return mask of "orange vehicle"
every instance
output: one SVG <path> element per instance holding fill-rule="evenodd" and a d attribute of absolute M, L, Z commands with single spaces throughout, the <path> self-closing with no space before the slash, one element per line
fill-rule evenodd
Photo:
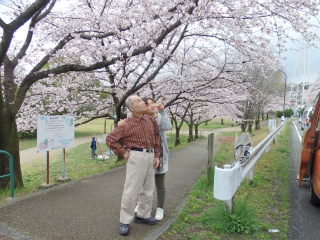
<path fill-rule="evenodd" d="M 303 135 L 303 139 L 302 143 L 300 164 L 299 171 L 299 185 L 300 187 L 304 177 L 310 179 L 310 197 L 309 199 L 311 204 L 315 205 L 320 206 L 320 116 L 319 118 L 320 110 L 320 102 L 319 93 L 314 103 L 314 111 L 312 119 L 310 128 L 305 131 Z"/>

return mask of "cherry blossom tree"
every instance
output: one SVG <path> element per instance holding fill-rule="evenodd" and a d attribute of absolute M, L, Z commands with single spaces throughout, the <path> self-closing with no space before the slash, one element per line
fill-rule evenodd
<path fill-rule="evenodd" d="M 314 82 L 310 83 L 310 87 L 304 92 L 303 101 L 306 102 L 306 106 L 310 106 L 314 103 L 315 99 L 319 93 L 320 91 L 320 66 L 319 68 L 318 75 Z"/>
<path fill-rule="evenodd" d="M 220 46 L 224 45 L 239 52 L 252 61 L 262 58 L 260 49 L 268 48 L 269 36 L 276 34 L 279 41 L 277 51 L 282 51 L 284 41 L 288 36 L 286 30 L 288 23 L 298 32 L 308 36 L 309 41 L 316 36 L 308 31 L 308 18 L 317 15 L 319 2 L 315 0 L 287 2 L 269 1 L 229 1 L 181 0 L 101 1 L 96 0 L 88 1 L 77 0 L 69 1 L 43 0 L 28 1 L 20 0 L 5 1 L 13 8 L 4 13 L 11 18 L 8 22 L 0 18 L 1 35 L 0 58 L 0 69 L 3 74 L 1 78 L 0 105 L 0 135 L 7 138 L 1 137 L 0 148 L 11 153 L 14 159 L 15 185 L 23 185 L 20 167 L 18 141 L 18 131 L 23 130 L 34 129 L 36 116 L 40 113 L 45 114 L 75 114 L 79 120 L 85 117 L 93 118 L 111 116 L 111 111 L 115 109 L 118 121 L 123 115 L 123 105 L 128 95 L 141 91 L 154 82 L 155 78 L 168 63 L 177 60 L 179 65 L 182 51 L 177 51 L 183 39 L 188 39 L 187 45 L 196 39 L 202 41 L 210 39 L 212 43 Z M 9 171 L 7 161 L 0 155 L 0 175 L 5 174 Z M 27 25 L 27 33 L 22 36 L 16 31 L 24 25 Z M 8 187 L 8 179 L 0 179 L 0 188 Z M 193 47 L 198 48 L 199 42 Z M 226 62 L 229 56 L 225 54 Z"/>
<path fill-rule="evenodd" d="M 275 113 L 277 111 L 282 111 L 283 109 L 283 98 L 278 96 L 274 97 L 275 96 L 269 96 L 269 100 L 268 100 L 266 105 L 264 109 L 264 111 L 267 115 L 267 120 L 268 118 L 269 113 Z"/>
<path fill-rule="evenodd" d="M 243 133 L 248 126 L 248 132 L 252 132 L 252 127 L 254 123 L 256 130 L 260 128 L 260 118 L 266 110 L 267 107 L 274 97 L 280 96 L 277 87 L 279 82 L 282 78 L 278 78 L 279 66 L 279 60 L 274 55 L 268 54 L 269 59 L 274 59 L 274 61 L 264 62 L 258 66 L 250 62 L 246 64 L 245 69 L 246 67 L 245 75 L 243 76 L 246 80 L 247 84 L 248 98 L 243 101 L 240 107 L 242 114 L 238 116 L 243 119 L 241 125 Z"/>
<path fill-rule="evenodd" d="M 175 130 L 175 135 L 176 133 L 175 140 L 175 146 L 180 145 L 180 131 L 183 124 L 188 111 L 190 106 L 190 103 L 179 103 L 181 104 L 177 104 L 173 107 L 169 107 L 169 111 L 171 116 L 171 118 L 174 124 Z"/>
<path fill-rule="evenodd" d="M 15 178 L 15 185 L 23 185 L 20 167 L 16 116 L 21 116 L 18 127 L 22 130 L 34 128 L 35 117 L 40 113 L 36 110 L 49 113 L 54 112 L 75 112 L 82 108 L 84 103 L 90 104 L 102 96 L 96 93 L 108 94 L 115 100 L 117 112 L 123 104 L 126 97 L 135 92 L 153 78 L 165 63 L 178 45 L 181 37 L 186 28 L 186 23 L 179 32 L 179 28 L 182 24 L 179 17 L 170 18 L 163 26 L 161 17 L 163 5 L 155 6 L 159 9 L 145 8 L 143 3 L 137 9 L 134 3 L 124 2 L 101 3 L 97 1 L 95 7 L 88 3 L 70 5 L 70 9 L 79 15 L 71 17 L 69 12 L 51 12 L 57 1 L 42 1 L 38 0 L 29 5 L 19 1 L 18 10 L 11 13 L 16 17 L 11 23 L 7 24 L 1 19 L 0 24 L 2 28 L 2 38 L 0 56 L 0 64 L 4 66 L 4 75 L 0 100 L 1 136 L 7 136 L 7 139 L 0 142 L 0 148 L 6 150 L 12 154 L 14 160 Z M 19 41 L 9 49 L 11 42 L 14 38 L 14 32 L 29 20 L 29 30 L 23 43 L 19 45 Z M 133 75 L 138 73 L 138 80 L 135 87 L 130 86 L 131 91 L 123 92 L 123 87 L 126 83 L 128 76 L 124 70 Z M 95 85 L 92 81 L 100 78 L 102 74 L 108 77 L 108 92 L 101 88 L 101 84 Z M 110 103 L 108 107 L 98 109 L 99 116 L 109 116 Z M 1 160 L 1 174 L 5 174 L 8 170 L 8 164 Z M 194 6 L 188 6 L 184 9 L 179 10 L 179 15 L 185 12 L 192 13 Z M 158 62 L 152 75 L 145 74 L 154 62 Z M 95 107 L 93 111 L 83 112 L 82 116 L 93 115 L 98 112 Z M 3 179 L 0 183 L 0 188 L 6 187 L 9 182 Z M 124 63 L 129 62 L 132 58 L 131 65 L 129 69 L 123 69 Z M 71 96 L 73 93 L 75 98 L 62 100 L 59 96 Z M 177 11 L 176 6 L 172 9 L 163 10 L 170 15 L 170 11 Z M 71 90 L 86 93 L 80 97 Z M 52 88 L 52 84 L 60 85 L 59 83 L 65 86 L 58 87 Z M 85 89 L 90 83 L 95 89 Z M 46 100 L 51 94 L 55 101 Z M 167 48 L 158 45 L 165 41 Z M 50 103 L 44 107 L 43 100 Z M 118 87 L 120 79 L 124 82 Z M 28 70 L 27 65 L 31 65 L 32 69 Z M 85 73 L 92 72 L 88 74 L 79 74 L 79 72 Z M 162 28 L 158 27 L 161 22 Z M 108 14 L 103 14 L 108 10 Z M 158 51 L 153 50 L 158 47 Z M 110 98 L 105 98 L 107 102 Z M 33 101 L 38 101 L 35 105 Z M 156 54 L 159 58 L 155 59 Z"/>

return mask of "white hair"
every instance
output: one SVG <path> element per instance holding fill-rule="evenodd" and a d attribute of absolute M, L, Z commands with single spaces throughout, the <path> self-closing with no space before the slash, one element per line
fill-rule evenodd
<path fill-rule="evenodd" d="M 128 109 L 129 109 L 130 105 L 132 107 L 134 104 L 134 102 L 132 98 L 134 96 L 138 96 L 136 95 L 131 95 L 126 99 L 125 103 Z"/>

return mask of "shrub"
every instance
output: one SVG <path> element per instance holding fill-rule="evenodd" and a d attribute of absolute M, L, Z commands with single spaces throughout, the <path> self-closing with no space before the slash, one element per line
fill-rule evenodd
<path fill-rule="evenodd" d="M 33 131 L 19 132 L 19 138 L 22 139 L 33 139 L 37 137 L 37 130 L 35 130 L 32 132 Z"/>
<path fill-rule="evenodd" d="M 200 222 L 205 226 L 207 225 L 211 229 L 216 232 L 222 232 L 229 233 L 233 234 L 238 233 L 250 234 L 254 232 L 258 229 L 258 223 L 256 219 L 254 206 L 248 202 L 246 197 L 237 201 L 234 205 L 234 214 L 231 213 L 227 205 L 223 202 L 218 202 L 216 206 L 203 213 L 199 218 Z"/>
<path fill-rule="evenodd" d="M 281 118 L 282 114 L 283 116 L 283 111 L 276 111 L 276 116 L 279 118 Z"/>
<path fill-rule="evenodd" d="M 290 107 L 289 109 L 286 109 L 285 112 L 285 117 L 291 117 L 293 115 L 293 111 Z"/>
<path fill-rule="evenodd" d="M 303 108 L 299 110 L 299 114 L 300 116 L 304 114 L 303 113 L 305 109 L 306 108 Z"/>

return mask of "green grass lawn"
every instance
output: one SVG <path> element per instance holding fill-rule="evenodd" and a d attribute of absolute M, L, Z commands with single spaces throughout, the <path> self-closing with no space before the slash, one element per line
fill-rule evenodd
<path fill-rule="evenodd" d="M 221 119 L 214 119 L 210 121 L 208 121 L 207 125 L 204 123 L 200 124 L 199 129 L 207 130 L 211 130 L 223 128 L 232 127 L 232 121 L 229 119 L 224 119 L 223 122 L 224 123 L 222 126 L 221 121 Z M 181 130 L 186 131 L 184 130 L 188 130 L 188 125 L 185 123 L 183 123 Z M 239 123 L 236 123 L 234 119 L 233 124 L 233 126 L 239 126 Z M 174 127 L 173 128 L 174 130 Z"/>
<path fill-rule="evenodd" d="M 100 119 L 96 119 L 88 123 L 79 126 L 75 128 L 75 137 L 92 136 L 94 135 L 92 134 L 100 134 L 104 133 L 104 120 L 105 119 L 101 118 Z M 199 130 L 201 129 L 208 130 L 221 128 L 230 127 L 231 125 L 231 120 L 226 119 L 224 122 L 226 124 L 222 125 L 220 123 L 221 119 L 215 119 L 217 120 L 209 121 L 207 126 L 205 126 L 205 123 L 200 125 Z M 37 139 L 20 139 L 19 142 L 19 147 L 20 151 L 26 149 L 33 147 L 36 147 L 37 143 Z M 113 122 L 113 120 L 107 120 L 106 123 L 106 131 L 107 133 L 111 131 L 111 125 L 113 130 L 114 129 Z M 188 130 L 188 126 L 184 123 L 182 127 L 182 130 Z M 168 131 L 168 133 L 172 133 L 173 134 L 175 133 L 175 129 L 173 127 L 172 131 Z M 233 125 L 236 126 L 236 124 Z"/>
<path fill-rule="evenodd" d="M 98 119 L 96 119 L 88 123 L 79 126 L 75 128 L 75 137 L 92 136 L 95 134 L 103 134 L 104 132 L 104 126 L 105 120 L 102 118 Z M 38 146 L 37 145 L 37 139 L 20 139 L 19 142 L 19 147 L 20 151 L 26 149 L 34 147 Z M 113 124 L 113 120 L 106 119 L 106 131 L 107 133 L 111 131 L 111 126 L 112 124 L 112 129 L 114 128 Z"/>
<path fill-rule="evenodd" d="M 183 209 L 176 220 L 171 226 L 159 239 L 165 240 L 176 239 L 191 239 L 195 240 L 210 239 L 239 239 L 243 240 L 250 239 L 287 239 L 289 203 L 289 185 L 288 178 L 289 174 L 290 152 L 290 122 L 288 122 L 278 137 L 275 145 L 271 144 L 269 153 L 264 153 L 254 168 L 254 178 L 252 182 L 243 182 L 235 194 L 235 214 L 231 215 L 228 209 L 226 211 L 224 203 L 213 198 L 213 193 L 212 189 L 214 176 L 214 167 L 212 168 L 210 184 L 206 186 L 206 176 L 205 174 L 199 178 L 187 195 L 189 196 Z M 225 133 L 221 135 L 222 143 L 219 150 L 213 158 L 213 166 L 217 165 L 230 164 L 233 157 L 233 143 L 231 137 L 234 141 L 235 132 L 231 133 Z M 252 137 L 254 145 L 266 136 L 266 129 L 262 129 L 253 132 Z M 274 233 L 269 233 L 267 229 L 275 229 L 280 229 L 280 232 Z"/>
<path fill-rule="evenodd" d="M 89 136 L 95 134 L 100 134 L 104 133 L 104 126 L 105 122 L 104 118 L 99 118 L 101 119 L 96 119 L 90 122 L 79 126 L 75 128 L 75 137 Z M 111 131 L 111 126 L 112 124 L 112 129 L 114 129 L 113 123 L 115 122 L 112 120 L 107 119 L 106 122 L 106 131 L 107 133 Z"/>
<path fill-rule="evenodd" d="M 103 159 L 92 159 L 91 154 L 91 150 L 88 145 L 88 143 L 84 143 L 66 151 L 65 160 L 65 175 L 73 180 L 99 172 L 108 170 L 124 163 L 124 161 L 116 163 L 116 157 L 114 156 L 107 158 L 103 162 Z M 37 161 L 25 163 L 21 165 L 22 176 L 25 187 L 15 189 L 15 196 L 21 196 L 33 193 L 38 191 L 38 186 L 41 184 L 46 183 L 46 161 L 38 160 Z M 55 179 L 62 176 L 62 154 L 58 154 L 50 157 L 49 170 L 50 182 L 60 184 Z M 2 201 L 8 197 L 9 197 L 9 188 L 8 190 L 0 191 L 0 201 Z M 109 152 L 109 148 L 104 144 L 100 144 L 101 151 L 105 154 Z M 97 151 L 98 156 L 100 154 L 99 147 Z"/>

